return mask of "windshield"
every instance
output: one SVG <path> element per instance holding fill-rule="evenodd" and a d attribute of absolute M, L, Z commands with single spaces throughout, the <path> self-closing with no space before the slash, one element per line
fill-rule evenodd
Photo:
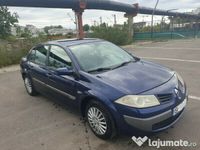
<path fill-rule="evenodd" d="M 126 63 L 131 62 L 136 60 L 129 54 L 125 51 L 119 47 L 109 42 L 103 41 L 101 42 L 87 43 L 70 47 L 70 48 L 72 52 L 78 60 L 79 64 L 84 71 L 89 72 L 97 70 L 104 70 L 102 69 L 108 70 L 109 68 L 112 69 L 118 67 L 123 64 Z"/>

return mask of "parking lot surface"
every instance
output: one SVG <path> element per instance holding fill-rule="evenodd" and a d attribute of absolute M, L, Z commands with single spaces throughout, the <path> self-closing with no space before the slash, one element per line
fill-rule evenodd
<path fill-rule="evenodd" d="M 154 147 L 148 147 L 147 141 L 143 146 L 139 147 L 131 140 L 131 137 L 121 136 L 112 140 L 104 141 L 95 137 L 88 127 L 80 117 L 78 113 L 68 106 L 62 107 L 56 104 L 55 100 L 47 98 L 41 95 L 36 97 L 30 97 L 26 92 L 19 71 L 0 73 L 0 149 L 3 150 L 101 150 L 105 149 L 112 150 L 127 150 L 138 149 L 149 150 L 157 149 Z M 162 150 L 176 150 L 189 149 L 200 150 L 200 69 L 200 40 L 177 40 L 175 41 L 159 42 L 151 43 L 135 44 L 130 46 L 126 46 L 126 49 L 141 58 L 155 62 L 171 68 L 177 71 L 182 75 L 186 82 L 188 87 L 190 98 L 185 113 L 178 123 L 171 128 L 161 133 L 148 137 L 154 140 L 180 140 L 180 139 L 198 143 L 196 147 L 161 147 Z"/>

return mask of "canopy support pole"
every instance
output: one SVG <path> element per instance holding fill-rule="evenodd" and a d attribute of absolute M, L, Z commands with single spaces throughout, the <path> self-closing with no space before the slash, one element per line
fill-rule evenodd
<path fill-rule="evenodd" d="M 84 39 L 84 35 L 85 37 L 84 33 L 83 24 L 83 20 L 82 16 L 85 8 L 86 8 L 86 1 L 84 0 L 79 0 L 79 8 L 74 10 L 75 12 L 76 17 L 77 21 L 76 19 L 78 26 L 78 32 L 77 30 L 78 34 L 76 35 L 78 35 L 78 39 Z"/>
<path fill-rule="evenodd" d="M 83 23 L 82 14 L 84 13 L 80 11 L 75 11 L 76 16 L 77 20 L 78 28 L 78 32 L 77 30 L 78 34 L 76 35 L 78 35 L 78 39 L 83 39 L 84 37 Z"/>
<path fill-rule="evenodd" d="M 132 41 L 134 34 L 134 22 L 133 24 L 134 19 L 133 18 L 137 16 L 137 14 L 139 7 L 138 3 L 134 4 L 133 5 L 137 8 L 137 12 L 132 14 L 128 14 L 128 13 L 123 16 L 127 18 L 128 18 L 128 32 L 129 36 L 128 34 L 130 40 Z"/>

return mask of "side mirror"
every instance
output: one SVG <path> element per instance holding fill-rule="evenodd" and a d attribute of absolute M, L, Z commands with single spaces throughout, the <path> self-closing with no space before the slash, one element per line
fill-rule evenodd
<path fill-rule="evenodd" d="M 56 73 L 59 75 L 72 75 L 74 73 L 73 70 L 66 68 L 60 68 L 56 70 Z"/>

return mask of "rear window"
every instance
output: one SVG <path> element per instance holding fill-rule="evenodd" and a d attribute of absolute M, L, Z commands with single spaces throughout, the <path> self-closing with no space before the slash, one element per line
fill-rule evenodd
<path fill-rule="evenodd" d="M 48 50 L 48 46 L 41 46 L 34 48 L 30 53 L 28 57 L 29 61 L 33 62 L 34 63 L 42 65 L 46 65 L 47 55 Z"/>

